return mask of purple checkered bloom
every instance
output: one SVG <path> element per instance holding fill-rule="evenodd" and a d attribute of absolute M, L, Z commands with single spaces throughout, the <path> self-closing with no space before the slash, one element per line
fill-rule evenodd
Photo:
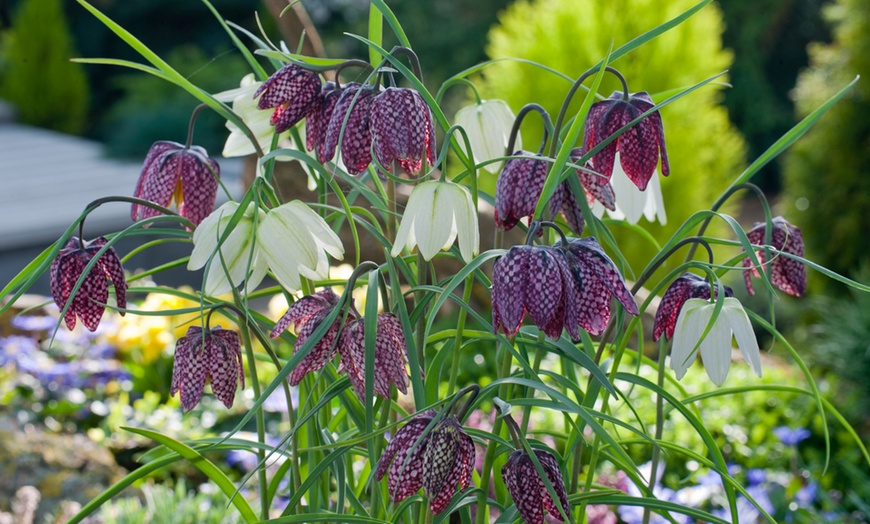
<path fill-rule="evenodd" d="M 465 432 L 455 417 L 451 416 L 440 421 L 424 436 L 424 431 L 436 416 L 435 410 L 429 410 L 414 417 L 399 430 L 387 446 L 377 465 L 374 478 L 379 481 L 388 473 L 388 491 L 392 500 L 398 502 L 416 493 L 422 488 L 430 501 L 430 509 L 434 515 L 445 510 L 456 492 L 466 488 L 472 483 L 472 472 L 475 459 L 475 449 L 473 441 Z"/>
<path fill-rule="evenodd" d="M 655 171 L 660 157 L 662 176 L 668 176 L 669 168 L 661 115 L 657 111 L 649 115 L 611 142 L 592 158 L 592 162 L 598 172 L 609 180 L 613 172 L 616 154 L 619 153 L 620 167 L 639 190 L 644 191 Z M 626 101 L 622 92 L 616 90 L 608 99 L 592 104 L 588 113 L 584 131 L 584 147 L 587 152 L 618 130 L 654 106 L 652 99 L 646 92 L 633 93 Z"/>
<path fill-rule="evenodd" d="M 133 196 L 166 207 L 174 201 L 178 207 L 178 213 L 197 225 L 212 212 L 215 202 L 220 174 L 220 168 L 217 162 L 210 158 L 204 148 L 197 146 L 188 147 L 172 141 L 158 141 L 151 146 L 144 162 Z M 133 203 L 131 210 L 131 218 L 135 221 L 157 216 L 160 212 L 152 208 Z"/>
<path fill-rule="evenodd" d="M 374 99 L 377 94 L 373 86 L 363 86 L 357 83 L 348 83 L 341 90 L 341 94 L 334 106 L 327 128 L 323 144 L 322 159 L 331 160 L 335 155 L 336 149 L 340 148 L 342 160 L 349 173 L 355 175 L 364 172 L 371 161 L 372 136 L 370 110 Z"/>
<path fill-rule="evenodd" d="M 239 335 L 234 331 L 221 329 L 220 325 L 212 329 L 203 329 L 198 326 L 191 326 L 184 337 L 177 340 L 173 369 L 170 394 L 174 395 L 180 391 L 181 407 L 187 413 L 199 403 L 206 382 L 210 382 L 214 395 L 228 408 L 233 405 L 238 380 L 244 388 L 244 370 L 242 364 Z"/>
<path fill-rule="evenodd" d="M 564 326 L 573 338 L 578 338 L 579 299 L 576 293 L 576 283 L 564 251 L 557 247 L 520 245 L 512 247 L 506 254 L 495 262 L 493 267 L 492 288 L 493 331 L 501 330 L 508 336 L 516 335 L 527 311 L 539 328 L 552 339 L 559 339 Z"/>
<path fill-rule="evenodd" d="M 295 324 L 297 338 L 294 348 L 294 353 L 301 348 L 322 322 L 333 310 L 338 305 L 340 297 L 333 292 L 331 287 L 304 297 L 292 304 L 287 311 L 276 324 L 269 335 L 273 338 L 278 338 L 291 324 Z M 299 384 L 307 373 L 322 369 L 335 355 L 337 350 L 336 341 L 339 336 L 341 318 L 336 318 L 333 324 L 311 350 L 291 372 L 288 378 L 290 384 L 294 386 Z M 354 319 L 354 314 L 350 311 L 349 316 Z"/>
<path fill-rule="evenodd" d="M 779 254 L 774 254 L 769 262 L 770 266 L 770 278 L 773 285 L 787 294 L 799 297 L 805 293 L 807 284 L 806 269 L 804 265 L 798 261 Z M 804 244 L 801 229 L 787 222 L 781 215 L 772 219 L 771 244 L 775 250 L 804 258 Z M 746 233 L 751 244 L 760 245 L 764 244 L 765 228 L 765 222 L 754 223 L 752 229 Z M 751 269 L 744 271 L 744 278 L 747 290 L 751 296 L 755 293 L 751 282 L 751 275 L 759 276 L 758 270 L 747 256 L 742 263 L 745 268 Z M 765 264 L 765 251 L 759 250 L 756 254 L 761 264 Z"/>
<path fill-rule="evenodd" d="M 506 230 L 512 229 L 524 217 L 528 217 L 530 221 L 534 214 L 536 204 L 540 196 L 547 176 L 548 164 L 538 155 L 525 151 L 515 151 L 512 156 L 520 158 L 512 158 L 506 161 L 496 183 L 495 208 L 495 221 L 497 226 Z M 561 206 L 561 200 L 557 202 L 551 201 L 551 213 L 555 214 Z"/>
<path fill-rule="evenodd" d="M 373 385 L 375 394 L 387 399 L 390 399 L 390 385 L 394 384 L 399 391 L 406 395 L 409 376 L 407 370 L 407 348 L 401 322 L 394 313 L 382 313 L 377 316 L 377 328 L 375 342 L 374 377 Z M 365 397 L 365 320 L 361 318 L 347 324 L 341 334 L 338 346 L 341 362 L 340 370 L 346 373 L 359 398 L 364 401 Z"/>
<path fill-rule="evenodd" d="M 518 511 L 527 524 L 543 524 L 545 510 L 551 518 L 560 522 L 564 522 L 559 509 L 555 504 L 530 457 L 524 450 L 518 449 L 512 452 L 501 471 L 502 477 Z M 563 478 L 557 460 L 550 451 L 535 449 L 535 454 L 557 495 L 563 511 L 567 515 L 570 510 Z"/>
<path fill-rule="evenodd" d="M 254 98 L 260 97 L 258 103 L 258 109 L 266 109 L 275 108 L 270 121 L 275 127 L 275 132 L 280 133 L 286 131 L 294 126 L 316 108 L 321 101 L 321 80 L 317 73 L 308 70 L 294 64 L 287 64 L 267 79 L 257 90 L 254 94 Z"/>
<path fill-rule="evenodd" d="M 573 278 L 577 300 L 577 324 L 592 335 L 602 334 L 610 319 L 611 311 L 610 307 L 611 297 L 615 297 L 623 306 L 628 313 L 635 316 L 639 314 L 638 306 L 615 265 L 594 237 L 587 237 L 582 239 L 570 238 L 564 252 Z"/>
<path fill-rule="evenodd" d="M 664 294 L 655 317 L 653 336 L 653 340 L 657 341 L 664 333 L 666 340 L 670 340 L 673 336 L 678 317 L 685 302 L 692 298 L 705 299 L 710 300 L 710 291 L 711 285 L 699 276 L 689 273 L 685 273 L 674 281 Z M 724 297 L 733 297 L 733 291 L 729 286 L 724 286 Z"/>
<path fill-rule="evenodd" d="M 407 88 L 390 87 L 375 97 L 371 105 L 371 126 L 373 146 L 376 158 L 383 168 L 392 173 L 392 163 L 396 160 L 407 173 L 417 174 L 422 167 L 422 158 L 426 158 L 429 165 L 434 165 L 436 158 L 435 132 L 431 110 L 417 91 Z"/>
<path fill-rule="evenodd" d="M 64 316 L 64 321 L 70 330 L 74 329 L 77 315 L 88 330 L 95 331 L 100 323 L 108 297 L 108 284 L 110 280 L 115 289 L 116 302 L 122 316 L 125 314 L 127 285 L 122 265 L 114 248 L 108 248 L 100 257 L 87 275 L 76 293 L 72 296 L 75 285 L 89 263 L 108 242 L 103 236 L 85 243 L 76 237 L 71 237 L 67 244 L 59 252 L 50 269 L 50 287 L 55 303 L 62 312 L 71 298 L 71 303 Z"/>
<path fill-rule="evenodd" d="M 333 82 L 326 82 L 321 89 L 321 95 L 318 103 L 311 111 L 306 118 L 305 126 L 306 136 L 306 146 L 309 151 L 314 151 L 321 162 L 326 162 L 331 158 L 326 157 L 324 148 L 326 139 L 327 132 L 334 109 L 343 91 Z"/>

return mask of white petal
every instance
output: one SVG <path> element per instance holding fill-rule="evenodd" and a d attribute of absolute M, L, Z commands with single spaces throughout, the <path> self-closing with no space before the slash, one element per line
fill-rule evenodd
<path fill-rule="evenodd" d="M 219 255 L 215 255 L 211 262 L 207 276 L 204 292 L 208 295 L 218 295 L 228 292 L 231 288 L 240 284 L 245 277 L 249 257 L 253 248 L 252 237 L 252 220 L 245 215 L 238 223 L 221 246 Z M 254 259 L 252 266 L 256 264 Z"/>
<path fill-rule="evenodd" d="M 753 372 L 760 377 L 762 376 L 762 366 L 760 358 L 760 350 L 749 318 L 741 304 L 736 298 L 726 297 L 724 306 L 722 311 L 730 326 L 744 359 L 749 365 Z"/>
<path fill-rule="evenodd" d="M 709 377 L 717 386 L 721 386 L 724 382 L 730 369 L 732 348 L 731 341 L 731 328 L 725 315 L 722 314 L 724 307 L 719 316 L 715 321 L 708 334 L 701 344 L 700 349 L 705 369 Z M 714 304 L 708 303 L 707 307 L 711 314 L 715 308 Z"/>
<path fill-rule="evenodd" d="M 478 218 L 470 192 L 465 187 L 455 184 L 458 190 L 453 198 L 455 203 L 454 215 L 456 227 L 458 231 L 459 246 L 461 255 L 465 262 L 470 262 L 474 256 L 479 253 L 479 229 Z"/>
<path fill-rule="evenodd" d="M 512 125 L 514 120 L 514 116 L 509 106 L 503 100 L 488 100 L 459 109 L 455 116 L 455 121 L 464 128 L 468 136 L 475 162 L 480 163 L 504 156 Z M 483 168 L 495 175 L 501 170 L 502 162 L 488 164 Z M 518 133 L 514 149 L 521 149 L 522 145 L 521 138 Z M 463 151 L 465 150 L 464 140 L 458 137 L 458 141 Z"/>
<path fill-rule="evenodd" d="M 391 252 L 391 256 L 395 257 L 400 255 L 404 247 L 411 251 L 416 245 L 416 238 L 414 234 L 414 226 L 421 202 L 425 199 L 430 199 L 434 198 L 434 186 L 429 182 L 424 182 L 415 187 L 410 195 L 395 238 Z"/>
<path fill-rule="evenodd" d="M 298 291 L 301 287 L 301 279 L 299 273 L 299 265 L 307 265 L 313 269 L 317 263 L 316 246 L 306 231 L 299 232 L 296 224 L 288 223 L 286 214 L 274 212 L 280 208 L 275 208 L 268 213 L 266 218 L 259 224 L 258 245 L 268 265 L 271 269 L 276 279 L 283 287 L 292 292 Z"/>
<path fill-rule="evenodd" d="M 339 237 L 320 216 L 311 209 L 304 203 L 298 200 L 295 200 L 290 202 L 272 210 L 272 212 L 282 209 L 287 209 L 281 213 L 292 212 L 292 215 L 299 224 L 293 227 L 299 228 L 300 226 L 308 232 L 316 243 L 317 247 L 324 250 L 335 259 L 339 260 L 343 259 L 344 250 L 343 245 Z M 316 266 L 311 266 L 312 270 Z"/>
<path fill-rule="evenodd" d="M 414 234 L 418 249 L 423 256 L 425 260 L 429 260 L 439 251 L 443 244 L 435 246 L 433 240 L 432 222 L 435 211 L 435 187 L 430 184 L 421 184 L 421 193 L 412 202 L 409 198 L 408 206 L 415 215 L 414 222 Z"/>
<path fill-rule="evenodd" d="M 674 371 L 677 379 L 681 379 L 690 365 L 694 362 L 696 355 L 695 347 L 709 322 L 711 311 L 705 308 L 706 301 L 698 299 L 689 299 L 684 304 L 676 322 L 672 345 L 670 365 Z"/>
<path fill-rule="evenodd" d="M 188 270 L 197 270 L 205 266 L 217 246 L 217 240 L 219 237 L 218 229 L 221 222 L 223 222 L 221 231 L 238 208 L 238 204 L 234 202 L 227 202 L 221 206 L 205 218 L 196 228 L 193 233 L 193 239 L 194 247 L 187 266 Z"/>
<path fill-rule="evenodd" d="M 655 222 L 656 218 L 662 225 L 666 224 L 667 220 L 665 212 L 661 188 L 661 184 L 657 169 L 653 174 L 649 184 L 645 192 L 647 196 L 647 198 L 643 213 L 646 219 L 650 222 Z"/>
<path fill-rule="evenodd" d="M 616 211 L 607 211 L 611 217 L 617 220 L 624 219 L 631 224 L 636 224 L 643 215 L 651 222 L 657 218 L 661 224 L 666 224 L 666 219 L 661 191 L 661 185 L 656 173 L 654 173 L 646 191 L 640 191 L 628 177 L 621 166 L 618 151 L 614 159 L 614 166 L 611 181 L 614 190 Z"/>

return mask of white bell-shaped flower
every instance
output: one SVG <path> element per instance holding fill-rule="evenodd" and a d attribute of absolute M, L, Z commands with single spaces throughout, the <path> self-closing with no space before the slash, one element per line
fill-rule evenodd
<path fill-rule="evenodd" d="M 619 152 L 615 158 L 612 175 L 610 180 L 615 196 L 615 211 L 607 210 L 608 215 L 615 220 L 625 220 L 630 224 L 636 224 L 642 215 L 650 222 L 657 221 L 663 225 L 667 222 L 662 195 L 661 184 L 657 170 L 652 176 L 645 191 L 640 191 L 624 172 L 619 161 Z M 606 209 L 596 200 L 592 208 L 593 213 L 600 218 Z"/>
<path fill-rule="evenodd" d="M 239 88 L 222 92 L 215 95 L 216 99 L 223 102 L 232 102 L 232 111 L 239 115 L 255 136 L 260 147 L 264 151 L 269 152 L 274 132 L 274 128 L 270 122 L 271 112 L 259 110 L 254 94 L 263 82 L 256 81 L 252 73 L 242 78 Z M 224 158 L 245 156 L 257 153 L 249 137 L 234 123 L 227 121 L 225 125 L 230 132 L 222 152 Z M 281 134 L 282 139 L 290 135 L 288 131 Z M 290 157 L 284 157 L 277 160 L 286 160 Z"/>
<path fill-rule="evenodd" d="M 713 315 L 716 304 L 707 300 L 694 298 L 685 300 L 676 323 L 670 360 L 670 366 L 674 370 L 677 379 L 681 379 L 695 359 L 697 353 L 695 349 L 698 345 L 706 371 L 711 380 L 719 387 L 723 384 L 730 368 L 732 349 L 732 335 L 736 340 L 744 359 L 756 375 L 760 377 L 762 372 L 759 348 L 750 321 L 739 300 L 727 296 L 706 337 L 700 340 Z"/>
<path fill-rule="evenodd" d="M 475 162 L 480 163 L 504 156 L 515 116 L 506 102 L 499 100 L 486 100 L 460 109 L 455 116 L 455 123 L 461 125 L 465 130 L 468 136 Z M 488 163 L 483 168 L 495 175 L 501 170 L 502 162 Z M 519 133 L 516 138 L 514 150 L 522 150 L 522 141 Z M 465 143 L 461 136 L 456 136 L 461 149 L 465 152 Z"/>

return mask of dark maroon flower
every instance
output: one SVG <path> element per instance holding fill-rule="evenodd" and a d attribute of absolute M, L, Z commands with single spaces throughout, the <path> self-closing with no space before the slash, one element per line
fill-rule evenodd
<path fill-rule="evenodd" d="M 585 166 L 587 170 L 579 169 L 577 171 L 581 186 L 585 189 L 587 201 L 591 206 L 593 199 L 598 201 L 607 209 L 612 211 L 616 209 L 615 204 L 616 200 L 614 191 L 609 179 L 599 174 L 595 174 L 591 173 L 594 169 L 591 163 L 587 162 Z M 586 152 L 581 148 L 574 148 L 570 154 L 572 161 L 577 162 Z"/>
<path fill-rule="evenodd" d="M 563 250 L 554 247 L 521 245 L 512 247 L 505 255 L 496 261 L 493 267 L 492 290 L 493 327 L 496 332 L 500 327 L 504 333 L 511 336 L 517 333 L 527 310 L 536 325 L 550 337 L 556 339 L 560 338 L 563 326 L 575 340 L 579 335 L 577 327 L 578 309 L 578 299 L 576 295 L 574 279 Z"/>
<path fill-rule="evenodd" d="M 616 154 L 619 153 L 620 165 L 628 177 L 640 190 L 644 191 L 657 166 L 660 156 L 662 165 L 661 171 L 663 176 L 669 176 L 669 167 L 661 117 L 658 110 L 646 117 L 606 146 L 591 158 L 596 171 L 609 180 L 612 174 Z M 633 93 L 626 101 L 622 92 L 616 90 L 608 99 L 592 104 L 588 113 L 584 131 L 584 147 L 587 152 L 625 125 L 653 107 L 654 103 L 646 92 Z"/>
<path fill-rule="evenodd" d="M 628 313 L 635 316 L 639 314 L 638 306 L 615 265 L 593 236 L 580 239 L 570 238 L 566 249 L 568 265 L 574 278 L 575 292 L 578 301 L 577 308 L 577 321 L 582 328 L 593 335 L 601 335 L 609 322 L 611 313 L 610 308 L 611 296 L 616 297 Z"/>
<path fill-rule="evenodd" d="M 495 219 L 497 226 L 507 230 L 512 229 L 524 217 L 533 218 L 535 207 L 540 196 L 547 176 L 548 164 L 538 155 L 525 151 L 517 151 L 511 156 L 520 156 L 520 158 L 512 158 L 506 161 L 496 183 L 495 208 Z M 561 200 L 555 203 L 551 201 L 551 212 L 555 213 L 561 205 Z"/>
<path fill-rule="evenodd" d="M 691 298 L 711 299 L 710 291 L 711 287 L 710 283 L 698 276 L 690 273 L 685 273 L 672 283 L 663 296 L 654 320 L 653 340 L 657 341 L 664 333 L 666 340 L 670 340 L 673 336 L 677 320 L 684 303 Z M 725 297 L 733 297 L 733 292 L 731 288 L 723 285 Z"/>
<path fill-rule="evenodd" d="M 464 431 L 456 418 L 452 416 L 442 419 L 427 435 L 421 436 L 437 414 L 433 409 L 416 416 L 400 429 L 387 446 L 378 462 L 375 474 L 376 480 L 380 481 L 389 470 L 388 489 L 391 499 L 397 503 L 423 488 L 430 501 L 430 510 L 437 515 L 446 509 L 455 493 L 471 485 L 475 453 L 474 442 Z"/>
<path fill-rule="evenodd" d="M 805 266 L 799 261 L 774 253 L 770 261 L 770 278 L 773 285 L 788 294 L 799 297 L 805 293 L 807 284 Z M 804 258 L 804 244 L 800 228 L 789 223 L 781 215 L 772 219 L 771 240 L 771 245 L 775 250 Z M 754 223 L 752 229 L 746 233 L 751 244 L 760 245 L 764 244 L 765 222 Z M 743 267 L 750 268 L 743 273 L 746 286 L 750 295 L 755 294 L 751 282 L 751 275 L 759 276 L 758 270 L 748 257 L 742 261 Z M 756 254 L 761 264 L 765 265 L 765 254 L 763 250 L 757 250 Z"/>
<path fill-rule="evenodd" d="M 321 81 L 318 74 L 293 64 L 287 64 L 267 79 L 255 92 L 254 99 L 261 95 L 258 104 L 258 109 L 276 108 L 269 121 L 275 126 L 276 133 L 281 133 L 293 127 L 313 110 L 320 103 Z"/>
<path fill-rule="evenodd" d="M 209 157 L 206 150 L 198 146 L 186 147 L 179 143 L 168 141 L 158 141 L 152 145 L 147 155 L 134 192 L 134 196 L 168 208 L 173 199 L 178 204 L 178 213 L 197 225 L 213 211 L 220 174 L 219 164 Z M 132 204 L 131 217 L 134 221 L 157 216 L 161 212 L 146 206 Z"/>
<path fill-rule="evenodd" d="M 308 339 L 338 304 L 340 297 L 333 292 L 331 287 L 304 297 L 292 304 L 287 311 L 276 324 L 269 335 L 273 338 L 277 338 L 291 323 L 296 325 L 297 338 L 294 348 L 294 354 Z M 322 369 L 335 355 L 337 351 L 336 342 L 339 336 L 341 318 L 339 317 L 310 351 L 292 371 L 288 377 L 290 385 L 298 385 L 307 373 Z M 349 316 L 353 315 L 352 311 Z"/>
<path fill-rule="evenodd" d="M 228 409 L 232 405 L 239 380 L 244 388 L 244 372 L 241 357 L 239 334 L 234 331 L 221 329 L 220 325 L 212 329 L 203 329 L 198 326 L 191 326 L 184 337 L 177 340 L 173 369 L 170 395 L 181 392 L 180 396 L 182 409 L 187 413 L 200 402 L 203 389 L 208 380 L 211 384 L 213 393 Z"/>
<path fill-rule="evenodd" d="M 125 315 L 127 285 L 122 265 L 114 248 L 110 247 L 101 255 L 80 286 L 64 316 L 67 327 L 72 330 L 76 324 L 76 314 L 89 331 L 95 331 L 99 325 L 108 297 L 108 280 L 114 285 L 117 304 L 121 315 Z M 84 244 L 78 237 L 71 237 L 68 242 L 59 252 L 50 269 L 50 288 L 55 302 L 62 312 L 69 300 L 76 283 L 89 263 L 107 242 L 103 236 Z"/>
<path fill-rule="evenodd" d="M 401 323 L 396 315 L 389 312 L 377 315 L 377 330 L 375 342 L 374 379 L 373 387 L 376 394 L 386 399 L 390 399 L 390 383 L 395 384 L 399 391 L 406 395 L 409 377 L 407 370 L 407 348 Z M 365 398 L 365 339 L 364 318 L 347 323 L 340 336 L 338 348 L 341 359 L 341 371 L 346 372 L 360 400 Z"/>
<path fill-rule="evenodd" d="M 378 161 L 384 169 L 391 172 L 393 162 L 397 160 L 405 171 L 414 174 L 418 173 L 422 166 L 422 159 L 425 155 L 430 166 L 435 163 L 435 132 L 431 110 L 418 92 L 413 89 L 390 87 L 374 98 L 371 107 L 371 126 L 374 151 Z"/>
<path fill-rule="evenodd" d="M 376 94 L 374 88 L 369 86 L 362 86 L 357 83 L 349 83 L 344 86 L 332 112 L 323 145 L 323 158 L 332 160 L 339 145 L 343 162 L 349 173 L 354 175 L 365 171 L 371 161 L 371 154 L 372 136 L 370 126 L 370 109 Z"/>
<path fill-rule="evenodd" d="M 544 510 L 554 519 L 564 523 L 559 509 L 554 502 L 528 454 L 523 450 L 518 449 L 512 452 L 502 470 L 502 477 L 518 511 L 527 524 L 544 524 Z M 563 511 L 567 515 L 570 510 L 563 478 L 557 461 L 551 453 L 545 450 L 535 449 L 535 454 L 559 499 Z"/>
<path fill-rule="evenodd" d="M 320 162 L 327 162 L 331 157 L 327 158 L 325 154 L 324 148 L 328 127 L 335 107 L 342 93 L 341 89 L 338 88 L 334 82 L 326 82 L 321 89 L 321 96 L 319 102 L 306 118 L 306 146 L 309 151 L 315 151 Z"/>

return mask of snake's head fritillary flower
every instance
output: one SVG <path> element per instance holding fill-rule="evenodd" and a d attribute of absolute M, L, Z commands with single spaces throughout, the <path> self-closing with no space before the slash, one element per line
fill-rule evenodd
<path fill-rule="evenodd" d="M 333 82 L 325 82 L 321 90 L 321 95 L 319 103 L 313 108 L 306 118 L 305 128 L 306 134 L 306 146 L 309 151 L 314 151 L 321 162 L 325 162 L 332 158 L 331 154 L 328 159 L 325 154 L 325 144 L 327 132 L 333 112 L 343 91 Z"/>
<path fill-rule="evenodd" d="M 430 410 L 416 416 L 400 429 L 387 446 L 378 462 L 375 477 L 379 481 L 388 473 L 388 490 L 392 500 L 398 502 L 417 492 L 422 488 L 429 499 L 431 513 L 438 514 L 445 510 L 456 492 L 471 485 L 475 453 L 474 443 L 453 415 L 440 421 L 424 436 L 424 431 L 436 416 L 435 411 Z"/>
<path fill-rule="evenodd" d="M 575 291 L 576 285 L 563 249 L 547 246 L 534 246 L 522 245 L 513 247 L 494 263 L 492 284 L 493 330 L 501 330 L 510 337 L 517 333 L 527 310 L 536 325 L 551 338 L 558 339 L 564 327 L 575 340 L 579 337 L 578 324 L 578 298 Z"/>
<path fill-rule="evenodd" d="M 291 63 L 286 65 L 271 76 L 257 89 L 253 96 L 255 98 L 259 97 L 258 104 L 259 109 L 266 109 L 275 108 L 270 120 L 271 124 L 275 126 L 275 132 L 280 133 L 286 131 L 294 126 L 305 117 L 320 103 L 321 89 L 321 80 L 317 73 Z"/>
<path fill-rule="evenodd" d="M 252 73 L 243 77 L 238 88 L 218 93 L 214 95 L 217 100 L 228 103 L 232 103 L 232 109 L 244 122 L 254 135 L 261 150 L 268 152 L 275 132 L 274 128 L 270 121 L 270 116 L 268 112 L 259 110 L 257 101 L 252 98 L 257 89 L 261 86 L 262 82 L 256 81 Z M 245 156 L 255 154 L 256 150 L 249 137 L 233 122 L 228 121 L 224 124 L 230 132 L 221 154 L 227 158 Z M 278 139 L 286 138 L 290 133 L 284 132 Z M 278 161 L 285 157 L 277 157 Z"/>
<path fill-rule="evenodd" d="M 455 123 L 463 127 L 467 134 L 475 162 L 479 164 L 504 156 L 515 116 L 506 102 L 497 100 L 485 100 L 478 103 L 461 108 L 455 115 Z M 499 173 L 503 162 L 489 162 L 482 167 L 493 174 Z M 522 149 L 521 137 L 518 132 L 515 143 L 515 148 Z M 457 137 L 461 149 L 467 154 L 465 150 L 465 141 Z"/>
<path fill-rule="evenodd" d="M 805 293 L 807 284 L 806 269 L 803 263 L 779 254 L 774 254 L 770 261 L 770 278 L 773 285 L 787 294 L 799 297 Z M 787 221 L 780 215 L 772 219 L 771 240 L 771 245 L 775 250 L 804 258 L 804 244 L 801 230 Z M 759 245 L 764 244 L 765 228 L 765 222 L 754 223 L 753 228 L 747 232 L 747 237 L 752 244 Z M 751 269 L 744 271 L 745 284 L 750 295 L 755 294 L 751 281 L 751 275 L 759 276 L 758 270 L 747 256 L 743 261 L 743 266 Z M 759 249 L 756 254 L 761 264 L 765 264 L 765 252 Z"/>
<path fill-rule="evenodd" d="M 374 378 L 373 387 L 375 394 L 385 398 L 390 398 L 390 385 L 394 384 L 399 391 L 406 395 L 409 378 L 407 370 L 407 347 L 401 323 L 396 315 L 389 313 L 377 314 L 377 325 L 375 343 Z M 365 399 L 365 319 L 361 318 L 347 324 L 341 333 L 338 348 L 341 359 L 341 371 L 346 372 L 351 384 L 360 399 Z"/>
<path fill-rule="evenodd" d="M 710 300 L 711 284 L 699 276 L 689 273 L 684 273 L 671 284 L 663 296 L 654 320 L 653 340 L 657 341 L 664 333 L 666 340 L 670 340 L 673 336 L 677 320 L 685 302 L 692 298 Z M 731 288 L 724 285 L 724 297 L 733 297 L 733 292 Z M 719 286 L 715 285 L 718 293 Z"/>
<path fill-rule="evenodd" d="M 732 335 L 736 342 L 745 360 L 756 375 L 760 377 L 762 372 L 759 348 L 749 318 L 738 299 L 726 296 L 718 316 L 713 320 L 716 303 L 694 297 L 686 300 L 681 309 L 674 333 L 670 363 L 677 379 L 681 379 L 690 365 L 694 362 L 697 352 L 695 348 L 700 341 L 699 349 L 708 376 L 718 387 L 723 384 L 731 365 L 732 345 Z M 705 337 L 704 332 L 712 319 L 713 323 Z"/>
<path fill-rule="evenodd" d="M 292 324 L 295 324 L 297 338 L 294 348 L 294 354 L 301 348 L 313 333 L 338 304 L 340 297 L 333 292 L 331 287 L 304 297 L 292 304 L 271 331 L 270 336 L 275 339 Z M 307 373 L 320 370 L 334 357 L 337 351 L 336 342 L 339 336 L 341 318 L 338 317 L 322 337 L 309 352 L 291 372 L 288 378 L 291 385 L 298 385 Z M 354 314 L 349 311 L 349 318 L 355 318 Z"/>
<path fill-rule="evenodd" d="M 96 331 L 103 314 L 108 297 L 108 280 L 114 285 L 117 304 L 121 314 L 125 315 L 127 285 L 121 262 L 114 248 L 110 247 L 101 255 L 80 286 L 64 316 L 67 327 L 72 330 L 76 324 L 76 316 L 80 317 L 87 330 Z M 70 298 L 76 283 L 89 263 L 108 242 L 103 236 L 86 243 L 75 237 L 71 237 L 67 244 L 59 252 L 50 269 L 50 288 L 55 302 L 62 312 Z"/>
<path fill-rule="evenodd" d="M 398 256 L 405 247 L 412 249 L 416 246 L 425 260 L 429 261 L 440 251 L 449 247 L 458 238 L 460 250 L 463 259 L 468 263 L 479 251 L 479 238 L 478 217 L 469 191 L 461 185 L 450 182 L 428 181 L 416 186 L 410 196 L 391 253 L 393 257 Z"/>
<path fill-rule="evenodd" d="M 436 158 L 435 132 L 431 110 L 418 92 L 408 88 L 389 87 L 374 98 L 370 108 L 372 140 L 373 148 L 378 161 L 385 170 L 392 172 L 392 163 L 396 160 L 407 173 L 417 174 L 422 167 L 422 158 L 426 158 L 429 165 L 434 165 Z"/>
<path fill-rule="evenodd" d="M 566 247 L 566 256 L 570 270 L 574 278 L 575 292 L 578 300 L 577 311 L 577 321 L 582 328 L 593 335 L 601 335 L 609 322 L 611 313 L 610 306 L 611 297 L 615 297 L 623 306 L 627 313 L 635 316 L 639 314 L 638 307 L 616 266 L 593 236 L 580 239 L 570 238 Z"/>
<path fill-rule="evenodd" d="M 526 151 L 517 151 L 512 155 L 519 158 L 512 158 L 506 161 L 496 183 L 495 208 L 495 221 L 497 226 L 506 230 L 512 229 L 522 218 L 527 217 L 531 220 L 534 214 L 535 208 L 547 177 L 548 165 L 540 156 Z M 551 200 L 551 212 L 555 213 L 561 205 L 561 199 L 557 202 Z"/>
<path fill-rule="evenodd" d="M 618 137 L 593 156 L 592 161 L 597 171 L 610 180 L 616 161 L 616 154 L 620 152 L 619 163 L 627 176 L 639 190 L 644 191 L 653 175 L 661 157 L 661 171 L 663 176 L 668 176 L 669 168 L 661 115 L 656 110 Z M 588 113 L 584 131 L 584 147 L 587 152 L 621 128 L 654 106 L 652 99 L 646 92 L 633 93 L 626 101 L 623 92 L 615 91 L 608 99 L 592 104 Z"/>
<path fill-rule="evenodd" d="M 216 196 L 220 171 L 218 163 L 209 157 L 205 149 L 198 146 L 187 147 L 179 143 L 168 141 L 158 141 L 152 145 L 147 155 L 134 192 L 134 196 L 165 207 L 169 206 L 173 200 L 177 203 L 179 214 L 187 218 L 197 226 L 213 211 Z M 131 217 L 134 221 L 159 215 L 160 211 L 134 203 L 131 209 Z"/>
<path fill-rule="evenodd" d="M 518 511 L 527 524 L 543 524 L 545 510 L 551 518 L 563 523 L 562 514 L 554 502 L 529 455 L 523 450 L 518 449 L 512 452 L 502 470 L 502 477 Z M 567 516 L 569 512 L 569 507 L 566 490 L 560 468 L 556 459 L 549 451 L 534 449 L 535 455 L 546 474 L 558 497 L 562 509 Z"/>
<path fill-rule="evenodd" d="M 220 325 L 212 329 L 203 329 L 198 326 L 191 326 L 184 337 L 180 338 L 176 344 L 170 394 L 174 395 L 179 392 L 183 411 L 188 412 L 199 403 L 206 381 L 211 383 L 213 394 L 228 408 L 232 406 L 239 380 L 244 388 L 244 371 L 242 363 L 239 334 L 234 331 L 221 329 Z"/>
<path fill-rule="evenodd" d="M 372 137 L 370 111 L 374 99 L 377 93 L 372 86 L 363 86 L 357 83 L 347 83 L 341 90 L 341 94 L 332 111 L 323 144 L 322 158 L 329 160 L 335 156 L 336 149 L 340 147 L 341 157 L 349 173 L 355 175 L 364 172 L 371 161 Z"/>

